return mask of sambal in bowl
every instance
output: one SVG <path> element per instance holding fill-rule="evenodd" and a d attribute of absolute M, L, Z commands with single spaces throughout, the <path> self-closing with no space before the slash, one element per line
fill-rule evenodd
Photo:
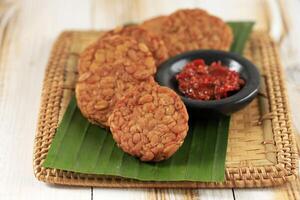
<path fill-rule="evenodd" d="M 245 58 L 239 55 L 234 53 L 216 50 L 197 50 L 184 53 L 171 58 L 165 62 L 159 67 L 155 78 L 158 83 L 163 86 L 166 86 L 174 90 L 182 99 L 190 111 L 206 111 L 216 113 L 221 113 L 227 115 L 239 110 L 244 107 L 252 101 L 258 93 L 260 81 L 260 75 L 255 65 Z"/>

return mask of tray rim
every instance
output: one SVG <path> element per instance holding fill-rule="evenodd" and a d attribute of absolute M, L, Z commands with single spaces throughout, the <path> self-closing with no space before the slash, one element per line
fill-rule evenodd
<path fill-rule="evenodd" d="M 276 130 L 273 130 L 274 138 L 277 149 L 277 158 L 278 164 L 273 166 L 245 167 L 227 167 L 225 172 L 226 180 L 223 182 L 201 182 L 183 181 L 169 182 L 147 181 L 140 181 L 122 178 L 78 173 L 62 170 L 45 168 L 41 166 L 46 156 L 57 127 L 60 109 L 60 105 L 63 95 L 64 67 L 67 61 L 68 52 L 74 35 L 84 33 L 96 31 L 64 31 L 57 39 L 52 49 L 51 54 L 46 70 L 43 85 L 41 103 L 38 122 L 37 132 L 35 137 L 34 146 L 33 167 L 35 177 L 39 180 L 48 183 L 67 185 L 82 186 L 144 188 L 223 188 L 266 187 L 280 185 L 288 181 L 295 180 L 297 176 L 298 158 L 293 130 L 291 126 L 291 118 L 286 93 L 285 83 L 284 83 L 282 66 L 280 62 L 279 55 L 276 44 L 272 40 L 266 32 L 254 32 L 257 36 L 259 42 L 268 42 L 270 46 L 269 51 L 263 48 L 264 53 L 269 56 L 273 56 L 273 64 L 280 67 L 268 69 L 272 75 L 265 78 L 267 83 L 272 89 L 279 90 L 281 96 L 274 96 L 275 91 L 268 91 L 271 95 L 271 104 L 279 97 L 281 100 L 280 109 L 271 105 L 272 111 L 272 123 L 276 123 Z M 285 115 L 285 125 L 278 126 L 279 118 Z"/>

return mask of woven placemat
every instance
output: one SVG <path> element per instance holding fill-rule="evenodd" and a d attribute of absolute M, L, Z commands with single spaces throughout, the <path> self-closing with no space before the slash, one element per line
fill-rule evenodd
<path fill-rule="evenodd" d="M 258 66 L 261 74 L 261 88 L 258 97 L 244 109 L 234 114 L 231 120 L 226 161 L 226 180 L 222 182 L 166 182 L 140 181 L 116 177 L 77 173 L 55 169 L 43 168 L 42 164 L 46 157 L 57 128 L 73 93 L 77 75 L 76 66 L 80 52 L 89 44 L 96 40 L 102 33 L 91 31 L 86 32 L 70 31 L 61 34 L 54 45 L 46 72 L 44 81 L 37 133 L 35 138 L 34 157 L 34 173 L 37 179 L 49 183 L 82 186 L 115 187 L 165 188 L 210 188 L 239 187 L 265 187 L 279 185 L 295 179 L 297 175 L 297 152 L 286 95 L 279 55 L 275 44 L 265 32 L 254 32 L 246 46 L 244 55 Z"/>

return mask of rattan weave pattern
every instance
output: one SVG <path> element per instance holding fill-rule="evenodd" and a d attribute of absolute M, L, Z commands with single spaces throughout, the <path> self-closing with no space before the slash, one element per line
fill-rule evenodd
<path fill-rule="evenodd" d="M 61 34 L 54 45 L 45 75 L 38 125 L 35 141 L 33 166 L 36 179 L 49 183 L 82 186 L 111 187 L 169 188 L 216 188 L 233 187 L 237 188 L 244 187 L 265 187 L 279 185 L 296 178 L 297 174 L 297 160 L 298 156 L 293 133 L 289 109 L 287 103 L 286 90 L 284 84 L 280 60 L 276 45 L 265 32 L 254 32 L 251 37 L 244 52 L 247 57 L 259 66 L 262 77 L 262 85 L 259 97 L 254 100 L 250 105 L 232 116 L 226 162 L 226 181 L 210 183 L 196 182 L 145 182 L 115 177 L 111 177 L 88 174 L 83 174 L 54 169 L 47 169 L 42 166 L 59 122 L 63 114 L 72 94 L 77 75 L 76 66 L 78 55 L 87 44 L 95 40 L 101 33 L 93 31 L 82 32 L 74 31 L 69 31 Z"/>

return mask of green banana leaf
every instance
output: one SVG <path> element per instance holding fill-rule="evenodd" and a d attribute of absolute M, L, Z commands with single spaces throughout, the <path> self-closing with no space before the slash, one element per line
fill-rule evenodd
<path fill-rule="evenodd" d="M 117 176 L 146 181 L 200 181 L 205 182 L 220 181 L 224 181 L 228 133 L 230 118 L 229 116 L 220 116 L 208 119 L 192 117 L 189 122 L 190 129 L 182 147 L 169 159 L 158 163 L 153 163 L 141 162 L 136 158 L 125 153 L 117 147 L 109 131 L 95 125 L 90 124 L 82 115 L 76 104 L 76 99 L 73 97 L 58 128 L 43 166 L 49 168 L 54 168 L 76 172 L 92 174 Z M 232 52 L 241 53 L 252 29 L 253 22 L 230 22 L 229 24 L 233 30 L 234 36 L 234 42 L 231 49 Z"/>

